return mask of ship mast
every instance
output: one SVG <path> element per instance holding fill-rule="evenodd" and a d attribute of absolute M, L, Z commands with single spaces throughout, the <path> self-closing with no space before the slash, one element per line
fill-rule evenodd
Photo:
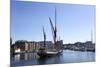
<path fill-rule="evenodd" d="M 51 27 L 53 39 L 54 43 L 53 48 L 56 48 L 58 46 L 56 45 L 57 39 L 57 31 L 56 24 L 57 20 L 56 19 L 57 19 L 56 14 L 56 7 L 55 9 L 55 28 L 53 25 L 51 18 L 49 16 L 49 19 Z"/>
<path fill-rule="evenodd" d="M 54 36 L 54 30 L 55 30 L 53 25 L 52 22 L 51 18 L 49 16 L 50 26 L 51 24 L 51 29 L 52 33 L 53 41 L 55 44 L 55 40 L 53 39 L 55 39 Z M 54 50 L 54 46 L 53 44 L 53 48 Z"/>
<path fill-rule="evenodd" d="M 44 26 L 43 29 L 43 33 L 44 39 L 44 43 L 43 47 L 46 48 L 46 34 L 44 30 Z"/>
<path fill-rule="evenodd" d="M 56 11 L 56 7 L 55 9 L 55 24 L 54 35 L 54 44 L 56 49 L 57 47 L 57 43 L 56 45 L 57 41 L 57 29 L 56 26 L 57 18 L 56 14 L 57 16 Z"/>
<path fill-rule="evenodd" d="M 93 44 L 93 33 L 91 28 L 91 41 Z"/>

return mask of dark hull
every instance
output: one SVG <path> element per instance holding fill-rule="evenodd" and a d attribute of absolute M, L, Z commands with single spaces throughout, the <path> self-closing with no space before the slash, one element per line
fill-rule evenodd
<path fill-rule="evenodd" d="M 38 57 L 50 57 L 62 54 L 62 52 L 53 53 L 41 52 L 36 53 L 40 56 Z"/>
<path fill-rule="evenodd" d="M 38 53 L 39 57 L 46 57 L 47 55 L 47 53 L 42 53 L 38 52 L 37 55 Z"/>

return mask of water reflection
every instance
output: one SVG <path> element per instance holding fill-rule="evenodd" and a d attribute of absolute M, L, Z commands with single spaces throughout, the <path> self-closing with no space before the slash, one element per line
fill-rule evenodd
<path fill-rule="evenodd" d="M 14 56 L 15 61 L 24 60 L 32 60 L 38 58 L 38 55 L 35 53 L 21 53 L 23 54 L 18 54 Z"/>
<path fill-rule="evenodd" d="M 16 55 L 14 57 L 15 61 L 20 61 L 20 54 Z"/>
<path fill-rule="evenodd" d="M 71 63 L 86 62 L 91 62 L 95 61 L 95 53 L 93 52 L 86 52 L 74 51 L 64 50 L 62 54 L 60 55 L 53 56 L 51 57 L 39 58 L 39 56 L 35 53 L 27 53 L 19 54 L 14 56 L 14 60 L 11 61 L 13 62 L 12 65 L 16 66 L 31 65 L 39 65 L 48 64 L 52 64 L 67 63 Z"/>

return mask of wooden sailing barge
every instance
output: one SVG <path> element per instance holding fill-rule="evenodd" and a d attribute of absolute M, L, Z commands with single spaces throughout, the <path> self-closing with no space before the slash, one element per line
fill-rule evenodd
<path fill-rule="evenodd" d="M 55 9 L 55 28 L 53 25 L 51 18 L 49 16 L 49 19 L 51 27 L 52 34 L 53 40 L 53 47 L 49 52 L 48 49 L 46 47 L 46 34 L 44 30 L 44 26 L 43 29 L 44 42 L 44 46 L 40 48 L 38 52 L 37 53 L 40 57 L 44 57 L 57 55 L 62 53 L 63 49 L 62 51 L 62 43 L 61 45 L 62 40 L 57 40 L 57 32 L 56 19 L 56 7 Z"/>

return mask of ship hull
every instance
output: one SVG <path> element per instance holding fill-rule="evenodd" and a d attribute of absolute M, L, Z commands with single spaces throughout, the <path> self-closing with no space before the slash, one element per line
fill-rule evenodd
<path fill-rule="evenodd" d="M 38 52 L 37 54 L 41 57 L 50 57 L 58 55 L 62 53 L 63 52 L 52 52 L 48 51 L 46 52 Z"/>

